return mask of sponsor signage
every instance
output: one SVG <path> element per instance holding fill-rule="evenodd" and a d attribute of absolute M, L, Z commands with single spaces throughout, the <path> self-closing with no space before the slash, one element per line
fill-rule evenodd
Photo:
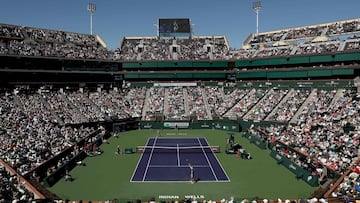
<path fill-rule="evenodd" d="M 205 195 L 190 194 L 188 195 L 184 195 L 183 198 L 190 199 L 205 199 Z M 178 195 L 159 195 L 158 198 L 161 199 L 175 199 L 173 200 L 179 199 L 182 197 Z"/>
<path fill-rule="evenodd" d="M 169 128 L 189 128 L 189 123 L 187 122 L 165 122 L 163 123 L 164 127 Z"/>
<path fill-rule="evenodd" d="M 154 83 L 153 86 L 156 87 L 182 87 L 197 86 L 197 83 L 191 82 L 187 83 Z"/>

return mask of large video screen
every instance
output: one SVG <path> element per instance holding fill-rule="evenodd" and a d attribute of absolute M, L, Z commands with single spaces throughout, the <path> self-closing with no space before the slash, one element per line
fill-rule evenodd
<path fill-rule="evenodd" d="M 190 19 L 181 19 L 178 18 L 174 19 L 159 19 L 158 26 L 159 24 L 159 33 L 160 37 L 175 37 L 190 36 L 191 30 L 190 23 Z"/>

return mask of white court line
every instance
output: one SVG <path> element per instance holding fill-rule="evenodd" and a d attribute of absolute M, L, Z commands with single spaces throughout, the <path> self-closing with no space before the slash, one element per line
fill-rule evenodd
<path fill-rule="evenodd" d="M 187 165 L 151 165 L 148 167 L 153 168 L 189 168 L 189 166 Z M 193 167 L 202 168 L 207 168 L 210 166 L 208 165 L 193 165 Z"/>
<path fill-rule="evenodd" d="M 152 150 L 150 155 L 148 159 L 148 163 L 147 164 L 145 174 L 144 172 L 142 181 L 132 181 L 135 174 L 138 168 L 144 154 L 144 152 L 141 156 L 134 171 L 130 182 L 147 182 L 151 183 L 151 182 L 155 183 L 160 182 L 167 182 L 171 183 L 176 182 L 189 182 L 187 181 L 146 181 L 145 179 L 147 172 L 149 168 L 167 168 L 171 167 L 184 168 L 188 168 L 188 165 L 162 165 L 150 165 L 151 157 L 153 153 L 154 148 L 156 147 L 155 144 L 157 140 L 157 138 L 155 138 L 154 143 L 152 146 Z M 214 155 L 216 159 L 220 165 L 221 168 L 225 174 L 227 178 L 227 180 L 221 180 L 219 181 L 206 154 L 208 152 L 205 152 L 204 148 L 202 148 L 209 165 L 194 165 L 194 167 L 202 168 L 206 168 L 210 167 L 214 176 L 215 177 L 217 182 L 230 182 L 229 176 L 226 173 L 226 172 L 220 163 L 217 157 Z M 185 139 L 183 138 L 180 137 L 176 138 L 158 138 L 161 139 L 176 139 L 180 138 L 181 139 Z M 203 147 L 200 141 L 199 136 L 197 139 L 200 144 L 201 147 Z M 149 140 L 153 138 L 148 138 L 148 141 L 146 145 L 147 147 L 149 142 Z M 204 182 L 215 182 L 211 180 L 212 181 L 201 181 Z M 205 138 L 201 138 L 203 139 L 208 143 Z"/>
<path fill-rule="evenodd" d="M 154 141 L 154 143 L 153 143 L 150 155 L 148 159 L 148 161 L 145 172 L 144 172 L 142 181 L 145 181 L 146 175 L 148 171 L 150 164 L 152 155 L 153 155 L 154 148 L 156 144 L 157 139 L 155 136 Z"/>
<path fill-rule="evenodd" d="M 218 179 L 214 170 L 210 162 L 206 152 L 205 151 L 203 147 L 202 149 L 202 150 L 208 163 L 211 170 L 216 180 L 217 182 L 218 180 Z M 202 148 L 203 146 L 202 145 L 199 138 L 197 138 L 199 143 Z"/>
<path fill-rule="evenodd" d="M 180 154 L 179 150 L 179 146 L 177 143 L 177 163 L 179 167 L 181 165 L 180 160 Z"/>
<path fill-rule="evenodd" d="M 163 180 L 159 180 L 157 181 L 132 181 L 135 183 L 189 183 L 189 181 L 187 180 L 167 180 L 161 181 Z M 213 183 L 216 182 L 212 180 L 207 181 L 203 180 L 200 182 L 206 183 L 204 182 Z M 215 181 L 217 182 L 228 182 L 230 181 L 219 180 L 221 181 Z"/>
<path fill-rule="evenodd" d="M 196 144 L 195 146 L 195 144 L 191 145 L 188 145 L 190 144 L 185 142 L 183 143 L 175 143 L 167 142 L 169 143 L 161 142 L 162 143 L 154 147 L 172 147 L 174 148 L 178 146 L 175 146 L 175 144 L 179 146 L 180 148 L 183 147 L 200 147 L 200 146 Z M 162 138 L 158 138 L 158 140 L 160 139 Z"/>
<path fill-rule="evenodd" d="M 144 155 L 144 153 L 142 153 L 139 160 L 138 161 L 134 171 L 133 172 L 132 176 L 130 180 L 130 182 L 140 182 L 138 181 L 133 181 L 133 179 L 137 170 L 138 170 L 140 162 L 141 162 L 142 158 Z M 148 145 L 148 144 L 150 140 L 150 138 L 148 138 L 146 145 Z"/>
<path fill-rule="evenodd" d="M 221 163 L 215 154 L 214 155 L 221 168 L 225 174 L 227 179 L 229 180 L 225 181 L 218 181 L 221 182 L 230 182 L 230 179 L 226 172 L 226 171 L 223 167 Z M 202 138 L 207 142 L 205 143 L 210 143 L 205 139 L 207 138 Z"/>

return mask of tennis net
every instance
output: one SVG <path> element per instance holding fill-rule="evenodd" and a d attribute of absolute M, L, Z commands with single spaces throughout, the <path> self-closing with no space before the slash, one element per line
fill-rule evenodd
<path fill-rule="evenodd" d="M 220 147 L 218 146 L 191 146 L 187 147 L 179 146 L 175 147 L 157 146 L 137 146 L 137 150 L 135 150 L 139 153 L 219 153 L 220 151 Z"/>

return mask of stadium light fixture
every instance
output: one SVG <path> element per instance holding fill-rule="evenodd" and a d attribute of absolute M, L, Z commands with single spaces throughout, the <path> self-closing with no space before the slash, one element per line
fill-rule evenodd
<path fill-rule="evenodd" d="M 93 32 L 93 15 L 96 9 L 96 4 L 92 3 L 89 3 L 87 7 L 88 12 L 89 10 L 90 16 L 90 33 L 92 36 Z"/>
<path fill-rule="evenodd" d="M 255 10 L 256 14 L 256 33 L 258 36 L 259 29 L 257 28 L 259 27 L 258 23 L 259 25 L 258 21 L 259 17 L 259 13 L 262 7 L 262 5 L 261 1 L 255 1 L 257 2 L 253 2 L 252 8 Z"/>
<path fill-rule="evenodd" d="M 156 27 L 157 38 L 158 36 L 159 38 L 159 27 L 158 23 L 152 25 L 155 27 Z"/>
<path fill-rule="evenodd" d="M 194 32 L 195 28 L 195 24 L 190 24 L 191 28 L 190 26 L 191 32 L 191 37 L 194 36 L 195 30 Z"/>

